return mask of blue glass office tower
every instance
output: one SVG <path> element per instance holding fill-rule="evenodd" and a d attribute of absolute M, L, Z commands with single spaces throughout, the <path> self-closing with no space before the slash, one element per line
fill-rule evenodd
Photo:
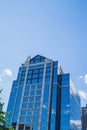
<path fill-rule="evenodd" d="M 13 81 L 13 83 L 10 96 L 7 110 L 9 113 L 7 116 L 8 120 L 9 119 L 7 124 L 5 125 L 13 125 L 15 129 L 16 130 L 81 130 L 81 114 L 80 99 L 76 89 L 71 79 L 70 74 L 64 74 L 59 64 L 58 65 L 58 61 L 54 61 L 45 57 L 38 55 L 32 58 L 29 57 L 27 58 L 24 64 L 23 63 L 19 69 L 17 79 L 16 81 Z"/>

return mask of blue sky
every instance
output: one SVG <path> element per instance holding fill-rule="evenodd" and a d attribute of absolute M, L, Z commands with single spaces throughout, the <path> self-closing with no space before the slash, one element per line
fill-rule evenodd
<path fill-rule="evenodd" d="M 59 61 L 65 73 L 69 72 L 72 76 L 72 78 L 78 90 L 81 97 L 82 106 L 84 106 L 87 102 L 87 60 L 86 56 L 87 50 L 87 0 L 81 1 L 83 0 L 42 0 L 44 1 L 38 0 L 14 0 L 16 1 L 8 0 L 9 1 L 4 0 L 0 2 L 0 88 L 3 88 L 2 99 L 2 101 L 6 103 L 5 104 L 4 108 L 6 111 L 6 108 L 8 100 L 11 87 L 12 81 L 16 79 L 19 66 L 24 62 L 28 55 L 32 57 L 38 54 L 45 56 L 52 59 L 57 60 Z"/>

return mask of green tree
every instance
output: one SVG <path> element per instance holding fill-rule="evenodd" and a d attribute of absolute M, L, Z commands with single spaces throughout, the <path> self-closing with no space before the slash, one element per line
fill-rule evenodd
<path fill-rule="evenodd" d="M 13 130 L 15 129 L 11 126 L 4 126 L 4 125 L 7 121 L 6 114 L 9 114 L 7 113 L 2 110 L 4 103 L 1 103 L 1 97 L 0 99 L 0 109 L 1 107 L 0 112 L 0 130 Z M 2 90 L 1 88 L 0 91 L 0 95 L 2 91 Z"/>

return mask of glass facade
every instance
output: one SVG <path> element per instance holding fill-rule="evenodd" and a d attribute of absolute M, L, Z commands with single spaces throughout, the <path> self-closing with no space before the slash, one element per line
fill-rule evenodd
<path fill-rule="evenodd" d="M 8 113 L 7 118 L 9 119 L 7 124 L 5 125 L 13 125 L 15 129 L 16 130 L 81 130 L 80 118 L 81 114 L 80 111 L 80 100 L 78 95 L 74 95 L 72 85 L 69 83 L 71 82 L 69 74 L 60 74 L 58 71 L 59 67 L 58 66 L 58 62 L 44 57 L 39 55 L 38 55 L 31 59 L 29 58 L 25 61 L 26 62 L 20 66 L 18 73 L 17 80 L 13 82 L 7 110 Z M 75 103 L 75 107 L 73 108 L 72 102 L 73 103 Z M 74 121 L 74 125 L 72 125 L 71 121 Z M 78 125 L 79 122 L 79 127 Z"/>

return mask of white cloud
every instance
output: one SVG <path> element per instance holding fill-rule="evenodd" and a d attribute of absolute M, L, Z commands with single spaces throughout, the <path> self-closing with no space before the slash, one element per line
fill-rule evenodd
<path fill-rule="evenodd" d="M 10 76 L 11 78 L 12 74 L 12 71 L 11 70 L 7 68 L 8 69 L 4 69 L 0 75 L 0 82 L 4 80 L 2 79 L 6 76 Z"/>
<path fill-rule="evenodd" d="M 77 78 L 82 79 L 85 77 L 82 75 L 81 75 Z"/>
<path fill-rule="evenodd" d="M 3 75 L 12 76 L 12 71 L 11 70 L 7 68 L 8 69 L 4 69 L 3 71 Z"/>
<path fill-rule="evenodd" d="M 79 92 L 80 97 L 81 97 L 86 100 L 87 100 L 87 94 L 82 90 L 77 91 Z"/>
<path fill-rule="evenodd" d="M 85 74 L 84 79 L 86 85 L 87 83 L 87 74 Z"/>
<path fill-rule="evenodd" d="M 2 80 L 2 75 L 0 75 L 0 83 Z"/>

